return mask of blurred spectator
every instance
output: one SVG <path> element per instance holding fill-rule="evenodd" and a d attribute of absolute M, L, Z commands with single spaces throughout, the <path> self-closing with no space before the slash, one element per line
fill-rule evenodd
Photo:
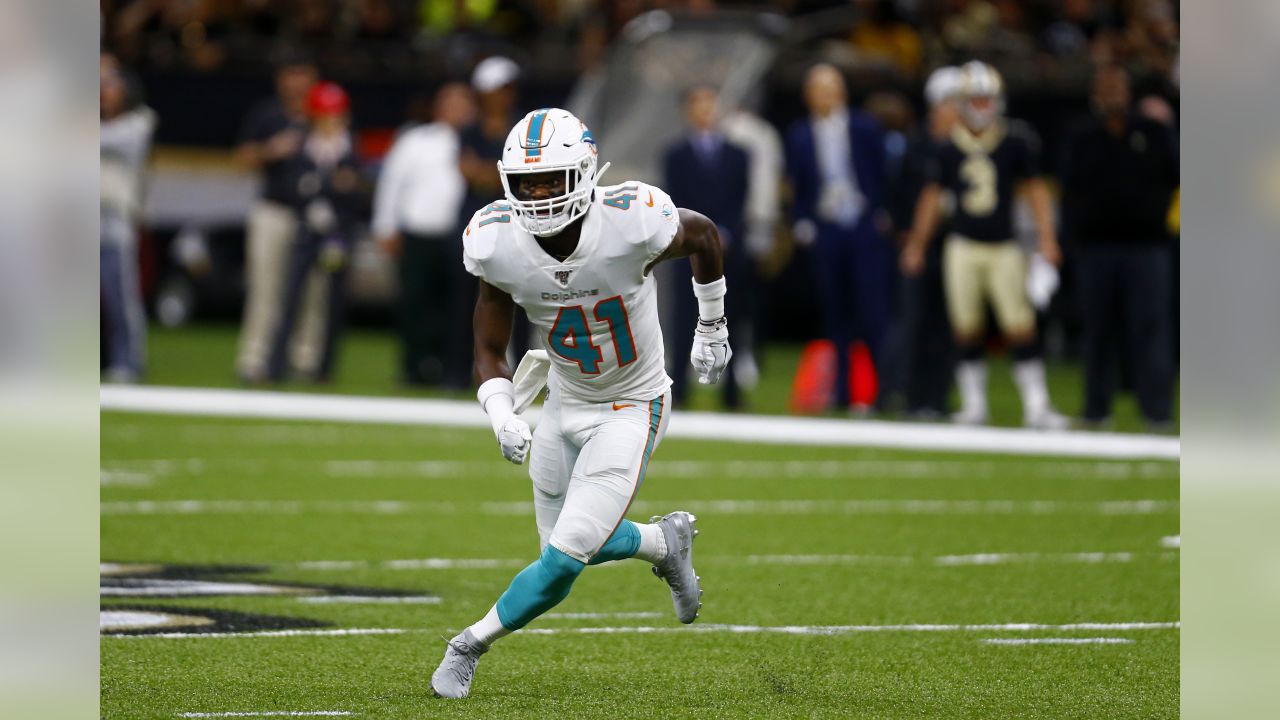
<path fill-rule="evenodd" d="M 749 159 L 745 151 L 728 142 L 718 126 L 717 91 L 710 86 L 694 86 L 685 97 L 685 113 L 689 134 L 667 149 L 664 159 L 664 187 L 676 205 L 702 213 L 717 225 L 724 248 L 724 272 L 728 285 L 736 289 L 726 299 L 731 334 L 737 336 L 750 318 L 739 299 L 745 299 L 750 291 L 744 276 L 748 274 L 748 258 L 745 246 L 744 222 L 748 188 Z M 691 292 L 683 292 L 680 286 L 692 286 L 692 268 L 686 261 L 675 264 L 672 276 L 677 286 L 676 321 L 668 372 L 673 378 L 672 393 L 677 406 L 687 401 L 689 358 L 693 335 L 686 330 L 696 325 L 698 317 L 697 301 Z M 742 405 L 736 377 L 735 364 L 731 363 L 720 381 L 724 406 L 735 410 Z"/>
<path fill-rule="evenodd" d="M 1168 306 L 1175 282 L 1171 267 L 1168 221 L 1171 202 L 1180 180 L 1176 141 L 1168 127 L 1134 113 L 1127 72 L 1112 65 L 1097 69 L 1093 89 L 1094 118 L 1070 137 L 1065 148 L 1061 179 L 1064 224 L 1068 238 L 1076 244 L 1076 266 L 1084 332 L 1085 388 L 1084 420 L 1093 426 L 1105 425 L 1110 419 L 1118 359 L 1127 354 L 1141 414 L 1153 428 L 1166 427 L 1172 419 L 1173 350 Z"/>
<path fill-rule="evenodd" d="M 344 90 L 336 84 L 323 82 L 313 86 L 306 101 L 311 125 L 297 152 L 285 160 L 284 174 L 290 181 L 297 232 L 292 244 L 282 314 L 277 328 L 268 366 L 268 379 L 277 382 L 283 380 L 287 371 L 286 352 L 308 281 L 317 270 L 324 280 L 327 312 L 319 361 L 312 379 L 317 382 L 329 382 L 335 366 L 337 342 L 344 323 L 346 279 L 358 230 L 358 222 L 366 205 L 363 185 L 349 130 L 349 100 Z"/>
<path fill-rule="evenodd" d="M 107 358 L 106 380 L 113 382 L 135 382 L 141 377 L 145 367 L 146 320 L 138 274 L 138 238 L 137 217 L 142 207 L 145 166 L 157 120 L 153 111 L 137 102 L 123 71 L 114 57 L 104 54 L 100 61 L 100 197 L 100 289 L 107 328 L 106 354 Z"/>
<path fill-rule="evenodd" d="M 508 57 L 492 56 L 479 62 L 472 72 L 471 84 L 478 101 L 478 118 L 462 131 L 461 169 L 467 181 L 467 193 L 462 215 L 464 220 L 484 206 L 503 197 L 504 192 L 497 168 L 507 136 L 518 120 L 515 108 L 519 97 L 518 82 L 521 73 L 518 65 Z M 521 358 L 530 346 L 532 328 L 523 309 L 517 305 L 514 316 L 511 350 L 515 358 Z M 476 279 L 460 265 L 456 268 L 461 307 L 465 307 L 474 301 L 478 287 Z M 473 334 L 470 315 L 463 313 L 455 318 L 456 332 L 464 347 L 471 348 Z"/>
<path fill-rule="evenodd" d="M 744 233 L 742 246 L 751 261 L 739 281 L 741 288 L 738 299 L 734 301 L 739 313 L 749 315 L 750 319 L 735 336 L 733 363 L 736 383 L 743 389 L 750 389 L 757 384 L 760 372 L 760 359 L 767 334 L 766 274 L 777 247 L 776 236 L 781 214 L 781 182 L 785 167 L 782 140 L 776 129 L 761 117 L 743 108 L 728 112 L 721 124 L 726 139 L 747 152 L 749 163 L 748 189 Z"/>
<path fill-rule="evenodd" d="M 954 351 L 946 309 L 942 273 L 942 241 L 950 231 L 950 207 L 944 207 L 936 230 L 928 246 L 921 274 L 902 276 L 899 315 L 905 338 L 903 357 L 906 408 L 909 415 L 922 419 L 943 418 L 947 411 Z M 919 197 L 927 181 L 927 168 L 939 148 L 947 142 L 958 116 L 957 98 L 963 84 L 963 73 L 956 67 L 943 67 L 931 74 L 925 86 L 928 115 L 924 125 L 911 134 L 890 186 L 888 204 L 899 247 L 905 246 Z"/>
<path fill-rule="evenodd" d="M 317 78 L 317 71 L 309 59 L 292 52 L 281 58 L 276 71 L 276 95 L 257 104 L 246 117 L 235 156 L 238 162 L 261 173 L 262 182 L 259 196 L 249 213 L 246 231 L 246 297 L 236 366 L 240 377 L 247 382 L 259 382 L 265 379 L 272 338 L 280 319 L 280 306 L 283 296 L 286 265 L 297 228 L 297 220 L 291 205 L 294 192 L 286 161 L 300 149 L 307 128 L 306 99 Z M 323 329 L 322 278 L 316 276 L 303 301 L 297 332 L 292 340 L 291 361 L 302 374 L 314 375 L 318 366 Z"/>
<path fill-rule="evenodd" d="M 832 404 L 838 408 L 849 405 L 849 346 L 855 336 L 862 338 L 876 363 L 881 361 L 881 343 L 888 323 L 891 248 L 876 228 L 875 215 L 882 208 L 886 157 L 882 129 L 867 115 L 847 107 L 844 79 L 834 67 L 821 63 L 810 70 L 805 79 L 805 98 L 811 117 L 795 122 L 788 131 L 786 145 L 788 173 L 794 197 L 795 238 L 799 244 L 813 244 L 814 270 L 822 302 L 822 314 L 827 337 L 835 345 L 836 367 Z M 857 407 L 855 411 L 864 412 L 870 408 Z"/>
<path fill-rule="evenodd" d="M 458 346 L 450 330 L 456 315 L 469 313 L 466 306 L 458 306 L 457 269 L 462 264 L 461 211 L 467 186 L 460 167 L 460 132 L 476 115 L 470 89 L 461 83 L 449 83 L 438 90 L 434 105 L 435 122 L 403 132 L 387 155 L 377 187 L 372 230 L 385 250 L 399 259 L 400 297 L 399 323 L 402 342 L 401 381 L 411 385 L 444 385 L 461 388 L 469 385 L 471 349 Z"/>
<path fill-rule="evenodd" d="M 920 69 L 922 53 L 921 40 L 915 29 L 902 20 L 893 0 L 856 0 L 856 4 L 864 14 L 864 20 L 855 24 L 850 35 L 850 41 L 859 54 L 867 58 L 885 61 L 894 67 L 907 78 L 916 78 Z"/>

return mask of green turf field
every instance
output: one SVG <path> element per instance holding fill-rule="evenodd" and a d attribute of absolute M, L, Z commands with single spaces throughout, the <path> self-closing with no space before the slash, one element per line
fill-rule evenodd
<path fill-rule="evenodd" d="M 674 621 L 666 588 L 637 560 L 587 569 L 564 604 L 485 655 L 468 701 L 433 700 L 426 681 L 442 654 L 443 640 L 479 617 L 538 549 L 525 470 L 503 463 L 490 433 L 483 430 L 150 416 L 107 412 L 102 415 L 101 558 L 106 563 L 236 566 L 215 579 L 319 585 L 343 596 L 103 597 L 103 608 L 180 608 L 231 612 L 227 626 L 253 632 L 247 613 L 317 626 L 301 632 L 353 628 L 386 634 L 233 637 L 102 637 L 102 715 L 106 718 L 174 718 L 184 713 L 343 712 L 365 718 L 649 717 L 1008 718 L 1173 718 L 1179 711 L 1179 631 L 1129 625 L 1178 621 L 1179 552 L 1165 539 L 1179 534 L 1177 463 L 1100 461 L 745 445 L 669 440 L 657 451 L 631 518 L 682 508 L 700 515 L 695 557 L 706 591 L 702 618 L 687 630 Z M 1013 623 L 1102 625 L 1090 628 L 1011 629 Z M 988 641 L 1082 641 L 1091 644 L 997 644 Z"/>

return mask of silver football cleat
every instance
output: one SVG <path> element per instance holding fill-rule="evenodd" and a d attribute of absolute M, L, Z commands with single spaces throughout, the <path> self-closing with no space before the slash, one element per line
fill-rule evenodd
<path fill-rule="evenodd" d="M 649 519 L 663 530 L 668 551 L 665 558 L 653 566 L 654 574 L 665 581 L 671 589 L 673 604 L 677 618 L 682 623 L 692 623 L 698 616 L 701 605 L 702 590 L 699 577 L 695 572 L 692 560 L 692 542 L 699 532 L 695 527 L 697 517 L 685 511 L 677 511 L 663 516 L 655 516 Z"/>
<path fill-rule="evenodd" d="M 436 697 L 452 699 L 459 699 L 468 697 L 476 665 L 480 657 L 489 648 L 477 640 L 468 628 L 448 642 L 445 656 L 431 677 L 431 688 Z"/>

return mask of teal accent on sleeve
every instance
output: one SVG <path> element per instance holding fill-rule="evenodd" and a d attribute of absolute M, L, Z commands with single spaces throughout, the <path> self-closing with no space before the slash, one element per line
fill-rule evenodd
<path fill-rule="evenodd" d="M 575 580 L 585 567 L 584 563 L 570 557 L 549 544 L 537 560 L 518 573 L 496 604 L 499 620 L 506 629 L 514 631 L 521 628 L 559 603 L 568 595 Z"/>
<path fill-rule="evenodd" d="M 641 540 L 640 532 L 634 523 L 624 519 L 613 533 L 588 564 L 595 565 L 605 562 L 630 558 L 634 556 L 639 548 Z"/>

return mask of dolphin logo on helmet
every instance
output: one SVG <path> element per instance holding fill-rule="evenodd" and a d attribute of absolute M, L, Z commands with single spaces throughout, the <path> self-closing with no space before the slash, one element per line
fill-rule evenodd
<path fill-rule="evenodd" d="M 506 198 L 520 227 L 531 234 L 542 237 L 554 235 L 585 214 L 591 205 L 593 192 L 609 163 L 597 169 L 597 150 L 594 138 L 583 122 L 566 110 L 555 108 L 542 108 L 529 113 L 516 124 L 509 133 L 498 168 Z M 515 180 L 518 175 L 562 171 L 565 175 L 565 194 L 541 200 L 520 200 L 514 193 Z"/>

